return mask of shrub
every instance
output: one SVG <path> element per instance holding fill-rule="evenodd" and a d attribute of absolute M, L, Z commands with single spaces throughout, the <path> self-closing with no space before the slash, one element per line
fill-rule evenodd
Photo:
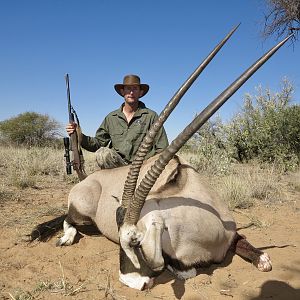
<path fill-rule="evenodd" d="M 33 112 L 26 112 L 13 117 L 4 121 L 0 122 L 0 132 L 1 142 L 12 143 L 16 145 L 35 146 L 44 146 L 49 145 L 54 142 L 56 143 L 57 138 L 60 134 L 61 125 L 56 121 L 47 115 L 43 115 Z"/>
<path fill-rule="evenodd" d="M 205 172 L 212 175 L 218 175 L 227 174 L 230 170 L 232 160 L 231 155 L 232 150 L 228 148 L 226 143 L 224 127 L 219 117 L 214 120 L 210 120 L 205 124 L 202 127 L 185 146 L 185 147 L 181 152 L 186 158 L 198 171 Z"/>
<path fill-rule="evenodd" d="M 264 89 L 258 86 L 258 93 L 254 96 L 249 94 L 245 95 L 244 104 L 241 111 L 236 114 L 227 124 L 223 124 L 220 118 L 208 121 L 193 137 L 185 146 L 181 152 L 188 156 L 188 160 L 200 171 L 206 171 L 211 174 L 225 174 L 229 172 L 231 162 L 248 162 L 256 159 L 262 163 L 270 163 L 277 168 L 284 171 L 291 170 L 295 171 L 300 164 L 300 105 L 292 105 L 293 85 L 285 78 L 280 92 L 273 93 L 268 89 Z"/>
<path fill-rule="evenodd" d="M 227 140 L 230 145 L 230 148 L 234 150 L 233 154 L 234 158 L 241 162 L 257 159 L 263 162 L 267 162 L 274 163 L 280 167 L 287 170 L 295 169 L 299 165 L 300 149 L 300 105 L 291 105 L 293 89 L 292 85 L 284 79 L 282 91 L 274 94 L 268 89 L 264 90 L 259 86 L 257 96 L 246 95 L 242 112 L 237 114 L 227 126 Z"/>

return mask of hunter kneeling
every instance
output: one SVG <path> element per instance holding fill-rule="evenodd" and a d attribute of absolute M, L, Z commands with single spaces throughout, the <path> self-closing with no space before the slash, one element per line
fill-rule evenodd
<path fill-rule="evenodd" d="M 140 84 L 140 78 L 136 75 L 126 75 L 123 80 L 123 84 L 115 84 L 114 87 L 117 93 L 124 98 L 124 102 L 120 108 L 108 114 L 96 132 L 95 137 L 86 136 L 82 132 L 80 138 L 82 148 L 92 152 L 96 152 L 96 159 L 98 166 L 102 169 L 108 169 L 126 165 L 131 163 L 141 143 L 147 132 L 158 117 L 157 113 L 146 107 L 144 103 L 138 99 L 146 95 L 149 90 L 149 84 Z M 146 159 L 162 151 L 168 146 L 168 139 L 164 128 L 162 127 L 156 136 L 152 147 L 146 157 Z M 70 136 L 76 129 L 77 123 L 69 123 L 66 127 L 67 132 Z"/>

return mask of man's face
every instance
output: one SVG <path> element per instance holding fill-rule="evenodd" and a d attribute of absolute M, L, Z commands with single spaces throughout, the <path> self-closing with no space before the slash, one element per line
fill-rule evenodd
<path fill-rule="evenodd" d="M 139 88 L 141 87 L 137 85 L 127 85 L 129 86 L 124 86 L 124 89 L 122 89 L 122 93 L 124 97 L 126 103 L 131 104 L 137 103 L 139 99 L 142 95 L 143 91 Z"/>

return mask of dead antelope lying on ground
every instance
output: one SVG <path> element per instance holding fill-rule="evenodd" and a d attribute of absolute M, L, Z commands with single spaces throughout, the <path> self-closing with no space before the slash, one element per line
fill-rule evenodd
<path fill-rule="evenodd" d="M 72 245 L 77 231 L 75 225 L 94 223 L 104 236 L 115 242 L 120 243 L 120 280 L 125 284 L 133 288 L 139 289 L 150 288 L 153 284 L 153 279 L 166 268 L 182 279 L 196 276 L 196 267 L 198 266 L 221 262 L 230 248 L 234 250 L 237 254 L 253 263 L 261 271 L 271 271 L 272 265 L 268 255 L 250 245 L 245 238 L 236 233 L 236 224 L 227 207 L 211 190 L 196 171 L 176 154 L 181 147 L 246 80 L 286 42 L 287 38 L 269 51 L 246 71 L 202 112 L 187 127 L 160 155 L 151 158 L 143 163 L 144 158 L 151 146 L 156 133 L 187 90 L 205 67 L 237 28 L 234 28 L 195 71 L 170 101 L 156 123 L 147 134 L 140 148 L 132 165 L 113 169 L 96 171 L 85 179 L 73 187 L 69 195 L 68 204 L 68 212 L 65 219 L 58 219 L 63 223 L 64 235 L 58 240 L 57 245 L 62 246 Z M 32 233 L 33 239 L 45 229 L 45 223 L 37 227 Z M 51 227 L 50 221 L 46 225 Z"/>

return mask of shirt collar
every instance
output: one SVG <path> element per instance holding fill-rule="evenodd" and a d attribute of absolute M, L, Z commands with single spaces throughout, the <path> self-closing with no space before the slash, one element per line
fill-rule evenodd
<path fill-rule="evenodd" d="M 136 117 L 140 116 L 145 113 L 148 113 L 148 111 L 145 105 L 142 101 L 139 101 L 138 109 L 137 110 L 134 115 L 134 117 Z M 125 116 L 124 115 L 123 112 L 123 109 L 124 103 L 123 103 L 118 110 L 115 111 L 115 115 L 117 115 L 121 117 Z"/>

